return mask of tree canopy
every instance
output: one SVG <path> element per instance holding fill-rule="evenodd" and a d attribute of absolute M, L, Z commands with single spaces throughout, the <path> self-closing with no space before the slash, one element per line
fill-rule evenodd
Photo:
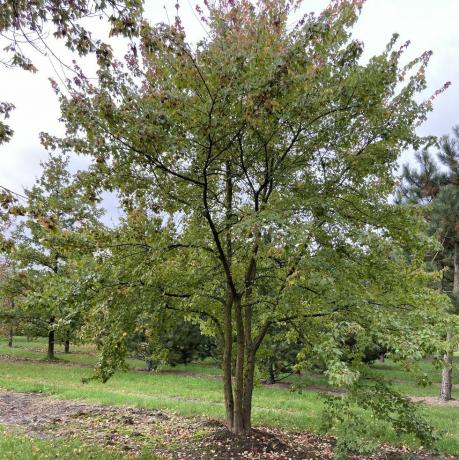
<path fill-rule="evenodd" d="M 98 316 L 98 328 L 104 330 L 106 344 L 99 372 L 107 378 L 121 361 L 128 330 L 134 328 L 139 311 L 164 308 L 179 311 L 222 338 L 225 406 L 228 426 L 237 434 L 250 430 L 256 354 L 267 333 L 278 327 L 294 336 L 297 327 L 306 332 L 310 346 L 301 354 L 306 365 L 311 354 L 323 357 L 333 383 L 353 385 L 362 374 L 361 359 L 367 338 L 376 334 L 402 358 L 419 357 L 430 332 L 419 326 L 447 301 L 429 286 L 439 275 L 423 271 L 423 255 L 430 243 L 413 208 L 396 206 L 388 200 L 395 187 L 396 160 L 403 149 L 423 143 L 415 131 L 431 109 L 433 98 L 419 103 L 417 95 L 426 88 L 425 72 L 430 52 L 402 65 L 405 44 L 399 46 L 395 34 L 381 53 L 362 63 L 363 44 L 352 37 L 351 30 L 358 17 L 361 1 L 335 1 L 319 15 L 307 14 L 291 28 L 287 19 L 298 3 L 286 0 L 223 0 L 207 4 L 201 14 L 209 33 L 195 46 L 189 42 L 179 16 L 173 24 L 140 25 L 140 54 L 131 49 L 123 63 L 109 57 L 99 62 L 98 82 L 88 79 L 80 68 L 68 95 L 59 94 L 68 136 L 61 140 L 44 134 L 41 141 L 49 148 L 88 155 L 94 162 L 84 177 L 84 185 L 91 194 L 104 189 L 118 192 L 125 210 L 127 227 L 109 244 L 99 239 L 100 250 L 95 261 L 116 268 L 110 272 L 112 290 L 99 289 L 92 313 Z M 341 360 L 342 344 L 351 335 L 358 340 L 354 360 Z"/>

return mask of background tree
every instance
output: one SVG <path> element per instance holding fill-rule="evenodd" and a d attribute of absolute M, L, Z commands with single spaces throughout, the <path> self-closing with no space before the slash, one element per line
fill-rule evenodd
<path fill-rule="evenodd" d="M 256 355 L 267 333 L 274 328 L 302 327 L 306 331 L 314 353 L 321 356 L 333 383 L 353 385 L 361 374 L 357 364 L 352 368 L 340 359 L 340 344 L 352 329 L 363 333 L 376 326 L 388 340 L 404 338 L 390 331 L 403 330 L 403 321 L 422 324 L 423 314 L 444 301 L 426 286 L 433 275 L 423 273 L 423 253 L 428 245 L 412 209 L 396 207 L 387 201 L 395 182 L 394 172 L 400 151 L 421 142 L 414 131 L 431 107 L 432 99 L 418 104 L 414 97 L 425 88 L 425 71 L 430 52 L 405 65 L 399 64 L 406 44 L 397 49 L 395 35 L 383 52 L 363 64 L 360 59 L 364 46 L 349 33 L 358 16 L 360 2 L 333 2 L 320 16 L 307 15 L 291 29 L 287 21 L 297 2 L 280 0 L 240 1 L 224 0 L 210 4 L 202 19 L 210 33 L 195 46 L 189 44 L 179 18 L 173 24 L 152 26 L 144 22 L 141 31 L 141 56 L 129 53 L 126 64 L 102 61 L 97 84 L 80 72 L 70 97 L 60 96 L 68 136 L 62 140 L 43 135 L 43 144 L 89 155 L 95 160 L 86 181 L 119 193 L 130 220 L 143 222 L 138 234 L 131 232 L 124 250 L 134 254 L 135 265 L 115 263 L 122 249 L 111 250 L 100 255 L 106 265 L 113 263 L 112 277 L 119 277 L 116 293 L 99 288 L 100 299 L 92 311 L 104 338 L 100 371 L 106 378 L 121 362 L 130 330 L 136 330 L 136 308 L 172 309 L 205 321 L 203 325 L 222 337 L 225 409 L 228 427 L 238 435 L 251 430 L 251 409 Z M 143 300 L 127 310 L 125 301 L 135 294 Z M 407 262 L 405 252 L 416 254 Z"/>
<path fill-rule="evenodd" d="M 165 311 L 160 320 L 156 317 L 151 318 L 145 317 L 143 330 L 129 337 L 128 350 L 138 358 L 145 360 L 146 364 L 145 368 L 149 371 L 155 370 L 161 365 L 175 366 L 179 364 L 188 364 L 211 357 L 216 357 L 216 344 L 213 338 L 202 334 L 199 326 L 170 311 Z"/>
<path fill-rule="evenodd" d="M 71 267 L 65 250 L 70 246 L 74 255 L 79 251 L 78 243 L 85 231 L 98 224 L 98 218 L 102 212 L 96 208 L 95 197 L 89 196 L 75 183 L 68 169 L 70 159 L 60 156 L 55 156 L 44 163 L 42 175 L 31 189 L 26 191 L 27 202 L 21 209 L 23 216 L 4 243 L 7 248 L 9 257 L 13 260 L 18 270 L 23 274 L 25 289 L 20 305 L 24 315 L 35 319 L 35 334 L 48 334 L 48 359 L 54 359 L 55 330 L 59 323 L 67 329 L 71 327 L 72 310 L 63 300 L 69 294 L 67 281 Z"/>
<path fill-rule="evenodd" d="M 84 20 L 93 17 L 101 20 L 105 18 L 110 25 L 110 34 L 131 37 L 135 36 L 138 30 L 138 21 L 142 11 L 142 1 L 138 0 L 121 1 L 115 0 L 81 0 L 76 2 L 71 0 L 65 0 L 57 2 L 53 0 L 43 0 L 32 2 L 25 0 L 4 0 L 0 6 L 0 31 L 2 35 L 9 43 L 3 50 L 4 55 L 0 63 L 7 66 L 20 66 L 26 70 L 37 71 L 29 56 L 30 46 L 41 53 L 54 55 L 47 41 L 47 37 L 51 31 L 55 38 L 63 39 L 66 47 L 82 56 L 90 52 L 103 50 L 103 45 L 100 40 L 94 39 L 89 31 L 84 26 Z"/>
<path fill-rule="evenodd" d="M 33 50 L 59 61 L 63 68 L 71 69 L 53 50 L 49 42 L 48 37 L 51 32 L 54 38 L 63 40 L 67 48 L 81 56 L 94 51 L 102 61 L 111 55 L 111 49 L 98 38 L 94 38 L 89 30 L 85 27 L 84 22 L 91 18 L 106 19 L 109 24 L 110 35 L 120 35 L 131 38 L 137 34 L 143 9 L 143 0 L 62 0 L 58 1 L 50 0 L 29 1 L 25 0 L 3 0 L 0 5 L 0 33 L 7 46 L 3 48 L 0 57 L 0 65 L 7 67 L 14 67 L 18 66 L 28 71 L 36 72 L 37 70 L 30 57 Z M 6 122 L 15 105 L 8 102 L 0 102 L 0 144 L 9 141 L 14 131 Z M 14 194 L 0 185 L 0 207 L 7 202 L 14 200 Z"/>
<path fill-rule="evenodd" d="M 291 375 L 295 372 L 295 366 L 298 361 L 297 357 L 303 346 L 299 340 L 289 340 L 289 334 L 282 334 L 272 329 L 271 334 L 267 335 L 260 349 L 258 356 L 258 365 L 266 383 L 271 384 L 278 382 Z"/>
<path fill-rule="evenodd" d="M 452 304 L 445 312 L 453 315 L 459 313 L 459 126 L 453 129 L 454 136 L 444 136 L 440 141 L 440 149 L 434 156 L 427 150 L 421 152 L 416 155 L 418 169 L 412 169 L 408 164 L 404 167 L 402 176 L 403 182 L 400 188 L 400 197 L 406 202 L 417 203 L 423 206 L 426 218 L 430 224 L 430 233 L 436 235 L 441 245 L 441 249 L 430 255 L 428 262 L 433 268 L 443 270 L 441 285 L 442 290 L 449 295 Z M 452 380 L 453 352 L 457 345 L 457 337 L 453 334 L 454 327 L 452 319 L 446 334 L 445 350 L 440 399 L 445 400 L 451 400 Z"/>
<path fill-rule="evenodd" d="M 2 257 L 2 261 L 0 264 L 0 321 L 3 331 L 8 338 L 8 346 L 13 347 L 13 338 L 20 328 L 26 322 L 24 317 L 22 317 L 20 309 L 18 307 L 24 288 L 22 280 L 24 274 L 16 271 L 14 266 L 7 257 Z"/>

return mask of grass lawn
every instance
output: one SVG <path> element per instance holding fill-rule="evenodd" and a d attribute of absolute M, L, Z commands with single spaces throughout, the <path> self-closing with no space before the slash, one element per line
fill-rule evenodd
<path fill-rule="evenodd" d="M 214 418 L 223 418 L 224 412 L 222 382 L 218 376 L 221 371 L 210 363 L 169 368 L 157 373 L 149 373 L 132 370 L 118 373 L 106 384 L 95 382 L 83 384 L 81 379 L 91 375 L 91 368 L 77 365 L 64 365 L 66 361 L 83 365 L 94 364 L 97 358 L 88 346 L 74 348 L 72 354 L 58 354 L 59 362 L 47 363 L 38 361 L 0 360 L 0 388 L 26 392 L 42 392 L 59 399 L 81 400 L 104 404 L 125 405 L 173 411 L 184 416 L 202 415 Z M 322 404 L 317 392 L 304 390 L 300 393 L 281 388 L 260 385 L 255 388 L 253 406 L 253 425 L 275 426 L 300 431 L 318 431 L 318 418 Z M 459 411 L 458 407 L 426 406 L 423 410 L 435 427 L 445 434 L 437 447 L 442 452 L 459 456 Z M 409 395 L 438 395 L 438 385 L 425 388 L 416 387 L 413 377 L 400 369 L 396 364 L 387 361 L 374 366 L 375 372 L 380 372 L 396 381 L 398 389 Z M 8 355 L 20 358 L 42 359 L 46 348 L 43 340 L 27 342 L 24 338 L 16 338 L 14 342 L 15 348 L 8 348 L 3 340 L 0 344 L 0 355 Z M 419 446 L 413 439 L 407 436 L 399 437 L 384 424 L 368 420 L 374 426 L 373 437 L 383 442 Z M 0 458 L 46 458 L 18 455 L 9 457 L 1 454 L 14 447 L 13 435 L 0 437 Z M 301 378 L 306 385 L 327 385 L 323 376 L 309 375 Z M 439 373 L 427 362 L 422 364 L 438 383 Z M 21 448 L 29 448 L 33 444 L 39 447 L 40 443 L 29 439 Z M 132 360 L 129 366 L 136 368 L 142 367 L 142 361 Z M 63 456 L 51 458 L 73 458 Z M 298 383 L 300 376 L 293 379 Z M 72 446 L 67 449 L 79 449 Z"/>
<path fill-rule="evenodd" d="M 104 450 L 95 446 L 87 445 L 74 440 L 67 442 L 40 439 L 22 435 L 12 431 L 7 427 L 0 425 L 0 458 L 3 460 L 31 460 L 52 459 L 67 460 L 80 459 L 117 460 L 123 458 L 118 454 Z"/>
<path fill-rule="evenodd" d="M 12 348 L 8 347 L 5 341 L 0 341 L 0 355 L 6 355 L 21 358 L 40 360 L 46 361 L 47 345 L 47 339 L 41 338 L 28 341 L 25 337 L 15 337 Z M 63 362 L 74 363 L 89 366 L 95 365 L 97 361 L 97 353 L 95 348 L 92 344 L 71 345 L 71 352 L 67 354 L 64 351 L 64 346 L 56 343 L 55 348 L 55 354 L 58 360 Z M 143 361 L 136 359 L 129 359 L 127 364 L 131 368 L 143 368 L 145 364 Z"/>

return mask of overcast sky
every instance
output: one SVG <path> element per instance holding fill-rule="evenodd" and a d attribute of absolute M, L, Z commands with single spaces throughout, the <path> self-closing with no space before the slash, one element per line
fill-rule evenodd
<path fill-rule="evenodd" d="M 419 130 L 420 134 L 442 135 L 449 132 L 452 126 L 459 123 L 459 66 L 458 62 L 459 44 L 459 0 L 367 0 L 357 25 L 354 30 L 354 36 L 364 41 L 366 58 L 381 51 L 394 32 L 400 33 L 400 43 L 411 40 L 407 58 L 411 58 L 429 49 L 434 52 L 427 74 L 428 86 L 427 97 L 447 81 L 452 81 L 451 87 L 435 101 L 435 107 L 428 120 Z M 17 69 L 11 70 L 0 67 L 0 100 L 14 103 L 16 108 L 9 121 L 15 131 L 13 141 L 0 146 L 0 184 L 19 192 L 32 184 L 40 172 L 39 163 L 47 156 L 39 141 L 38 134 L 43 131 L 58 134 L 64 132 L 58 121 L 59 111 L 57 99 L 50 86 L 49 77 L 56 78 L 56 74 L 47 58 L 34 55 L 34 61 L 39 68 L 38 74 L 31 74 Z M 181 0 L 181 11 L 183 21 L 191 38 L 196 41 L 204 33 L 191 8 L 196 0 Z M 167 20 L 164 7 L 169 11 L 169 16 L 173 17 L 175 0 L 146 0 L 146 14 L 154 22 Z M 328 0 L 305 0 L 303 10 L 320 12 L 328 4 Z M 58 44 L 54 44 L 56 52 L 70 62 L 71 56 Z M 410 158 L 410 153 L 405 153 L 403 161 Z"/>

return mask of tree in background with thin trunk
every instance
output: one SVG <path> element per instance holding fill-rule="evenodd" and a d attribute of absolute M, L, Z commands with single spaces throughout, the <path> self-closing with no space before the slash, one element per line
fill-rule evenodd
<path fill-rule="evenodd" d="M 10 233 L 2 235 L 1 241 L 4 252 L 14 265 L 18 275 L 23 281 L 23 289 L 21 299 L 16 304 L 20 311 L 20 316 L 28 322 L 28 336 L 48 336 L 47 356 L 49 360 L 55 359 L 56 330 L 60 327 L 69 329 L 75 316 L 70 309 L 71 291 L 67 289 L 66 281 L 73 265 L 67 261 L 66 247 L 71 246 L 74 257 L 84 245 L 81 235 L 87 229 L 98 225 L 98 218 L 102 212 L 97 208 L 97 201 L 94 196 L 89 196 L 75 184 L 69 170 L 69 159 L 64 156 L 55 156 L 42 164 L 43 170 L 42 175 L 31 189 L 25 191 L 25 199 L 21 204 L 18 218 Z M 70 296 L 63 300 L 62 292 L 70 292 Z"/>
<path fill-rule="evenodd" d="M 448 294 L 451 300 L 451 306 L 445 311 L 446 315 L 459 313 L 459 126 L 453 128 L 453 136 L 445 136 L 440 139 L 439 145 L 440 149 L 434 156 L 427 150 L 418 153 L 416 157 L 418 165 L 417 170 L 405 165 L 402 176 L 403 181 L 399 190 L 401 199 L 406 202 L 419 203 L 425 210 L 425 216 L 430 224 L 430 233 L 436 235 L 441 245 L 441 249 L 428 257 L 427 263 L 435 269 L 443 270 L 441 285 L 442 291 Z M 440 394 L 440 399 L 446 401 L 451 399 L 454 351 L 457 347 L 458 339 L 457 335 L 454 331 L 454 325 L 450 324 L 445 332 L 442 378 Z"/>

